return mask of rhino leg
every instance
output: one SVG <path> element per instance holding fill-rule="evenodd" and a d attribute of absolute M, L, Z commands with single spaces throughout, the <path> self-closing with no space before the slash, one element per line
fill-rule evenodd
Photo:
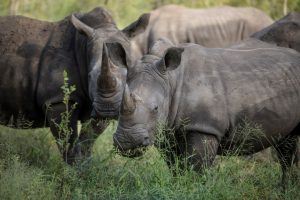
<path fill-rule="evenodd" d="M 293 134 L 287 136 L 278 142 L 275 147 L 279 161 L 281 165 L 282 171 L 282 184 L 284 191 L 287 184 L 289 174 L 290 176 L 289 170 L 293 164 L 294 164 L 297 157 L 297 142 L 298 136 Z"/>
<path fill-rule="evenodd" d="M 79 152 L 81 153 L 79 157 L 80 159 L 84 159 L 88 157 L 90 157 L 92 149 L 93 144 L 99 135 L 105 130 L 109 123 L 108 121 L 104 120 L 100 120 L 100 121 L 92 119 L 87 125 L 87 126 L 82 129 L 79 136 L 78 141 L 76 145 L 79 150 L 80 148 Z"/>
<path fill-rule="evenodd" d="M 74 144 L 76 141 L 78 135 L 77 132 L 78 110 L 78 109 L 73 110 L 71 114 L 69 119 L 69 123 L 65 124 L 64 130 L 70 130 L 68 131 L 70 132 L 66 131 L 68 135 L 67 135 L 63 132 L 59 126 L 62 124 L 62 116 L 61 114 L 65 112 L 66 108 L 65 104 L 61 103 L 55 103 L 57 104 L 52 104 L 46 113 L 47 120 L 51 131 L 56 140 L 59 149 L 63 156 L 64 161 L 68 163 L 69 164 L 73 164 L 75 160 L 76 154 L 78 154 L 77 150 L 74 148 Z M 67 140 L 69 141 L 64 141 Z"/>
<path fill-rule="evenodd" d="M 186 158 L 188 159 L 188 163 L 192 166 L 195 171 L 201 172 L 204 168 L 209 167 L 211 166 L 216 156 L 219 145 L 219 143 L 216 137 L 212 135 L 204 134 L 197 132 L 188 132 L 186 136 Z"/>

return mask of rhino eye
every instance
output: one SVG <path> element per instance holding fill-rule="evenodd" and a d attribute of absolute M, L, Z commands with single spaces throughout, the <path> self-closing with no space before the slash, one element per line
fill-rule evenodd
<path fill-rule="evenodd" d="M 154 106 L 154 108 L 152 110 L 153 113 L 157 113 L 158 109 L 158 106 Z"/>

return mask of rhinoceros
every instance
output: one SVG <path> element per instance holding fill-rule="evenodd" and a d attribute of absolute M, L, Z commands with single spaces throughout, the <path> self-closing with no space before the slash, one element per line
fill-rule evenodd
<path fill-rule="evenodd" d="M 205 9 L 193 9 L 175 5 L 167 5 L 152 11 L 148 27 L 144 33 L 136 37 L 132 41 L 132 50 L 134 59 L 139 59 L 143 55 L 147 53 L 156 40 L 162 37 L 167 38 L 175 44 L 184 43 L 194 43 L 209 47 L 225 47 L 249 37 L 252 34 L 268 26 L 273 23 L 273 20 L 263 12 L 255 8 L 248 7 L 242 8 L 237 8 L 228 6 Z"/>
<path fill-rule="evenodd" d="M 275 44 L 279 46 L 295 49 L 296 51 L 300 52 L 300 13 L 294 12 L 292 12 L 282 18 L 271 25 L 256 33 L 251 36 L 251 37 L 270 43 Z"/>
<path fill-rule="evenodd" d="M 167 163 L 170 165 L 174 164 L 174 156 L 185 157 L 194 170 L 201 171 L 206 166 L 210 166 L 217 154 L 225 154 L 236 150 L 241 155 L 249 155 L 262 150 L 272 145 L 276 147 L 283 172 L 283 181 L 285 181 L 285 171 L 292 164 L 296 148 L 296 143 L 300 130 L 300 54 L 294 50 L 273 45 L 252 38 L 228 48 L 207 48 L 194 44 L 172 47 L 167 50 L 162 58 L 151 55 L 146 55 L 133 67 L 129 69 L 121 106 L 118 126 L 113 138 L 114 144 L 124 156 L 137 156 L 141 154 L 140 148 L 144 148 L 155 143 L 155 134 L 160 124 L 165 124 L 168 130 L 173 130 L 175 139 L 170 139 L 170 134 L 165 135 L 168 142 L 172 141 L 171 149 L 173 153 L 167 155 Z M 245 131 L 237 131 L 245 128 L 246 124 L 250 124 L 250 129 L 249 137 L 245 137 Z"/>
<path fill-rule="evenodd" d="M 30 128 L 49 126 L 55 138 L 60 140 L 60 131 L 58 125 L 61 121 L 61 114 L 65 112 L 67 107 L 64 103 L 64 95 L 61 88 L 64 80 L 62 72 L 66 71 L 69 79 L 68 84 L 76 86 L 76 91 L 70 94 L 69 107 L 77 107 L 71 112 L 70 121 L 67 125 L 71 131 L 68 143 L 70 144 L 69 148 L 60 148 L 65 160 L 69 163 L 73 162 L 75 156 L 80 154 L 78 145 L 74 145 L 77 135 L 77 120 L 85 121 L 89 119 L 99 83 L 98 78 L 100 76 L 101 66 L 105 68 L 105 63 L 102 63 L 102 49 L 105 41 L 117 41 L 119 45 L 124 49 L 126 62 L 130 62 L 130 38 L 143 31 L 147 25 L 148 14 L 142 15 L 138 20 L 121 31 L 117 27 L 111 15 L 104 8 L 98 7 L 85 14 L 78 13 L 71 15 L 60 21 L 56 22 L 51 22 L 41 21 L 21 16 L 10 16 L 0 17 L 0 120 L 2 124 L 7 125 L 8 123 L 19 128 L 27 128 L 17 123 L 21 118 L 23 122 L 30 122 Z M 87 138 L 82 133 L 78 143 Z"/>

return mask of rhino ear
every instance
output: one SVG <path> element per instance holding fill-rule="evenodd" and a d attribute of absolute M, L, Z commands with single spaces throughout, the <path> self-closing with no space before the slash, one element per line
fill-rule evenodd
<path fill-rule="evenodd" d="M 107 49 L 108 55 L 110 59 L 113 63 L 115 66 L 122 67 L 127 67 L 128 65 L 127 59 L 127 55 L 125 50 L 121 44 L 117 42 L 113 42 L 115 43 L 105 43 L 105 45 Z"/>
<path fill-rule="evenodd" d="M 170 47 L 172 48 L 167 49 L 165 53 L 165 54 L 161 60 L 158 65 L 158 68 L 160 72 L 165 73 L 166 71 L 170 71 L 175 69 L 180 65 L 181 61 L 182 54 L 184 50 L 184 48 Z"/>
<path fill-rule="evenodd" d="M 130 38 L 132 38 L 141 33 L 145 31 L 148 25 L 150 17 L 150 13 L 146 13 L 146 14 L 141 15 L 138 20 L 134 22 L 122 30 L 123 33 Z"/>
<path fill-rule="evenodd" d="M 84 34 L 89 37 L 92 37 L 94 33 L 94 29 L 81 21 L 73 14 L 72 13 L 71 20 L 71 21 L 74 26 L 80 33 Z"/>

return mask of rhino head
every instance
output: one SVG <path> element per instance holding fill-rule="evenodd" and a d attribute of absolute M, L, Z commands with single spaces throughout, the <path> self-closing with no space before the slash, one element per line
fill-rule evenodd
<path fill-rule="evenodd" d="M 97 78 L 97 82 L 96 93 L 93 104 L 93 116 L 99 116 L 108 118 L 116 118 L 119 113 L 119 108 L 121 103 L 127 72 L 126 67 L 131 64 L 126 55 L 126 52 L 122 45 L 118 43 L 105 43 L 103 47 L 102 56 L 102 65 L 101 72 Z"/>
<path fill-rule="evenodd" d="M 85 15 L 79 16 L 74 14 L 71 18 L 71 22 L 77 30 L 76 48 L 77 58 L 78 62 L 87 67 L 87 72 L 88 76 L 87 81 L 88 85 L 86 86 L 88 89 L 89 97 L 93 104 L 93 110 L 91 114 L 93 118 L 111 118 L 117 116 L 116 110 L 118 106 L 109 103 L 111 99 L 116 99 L 116 101 L 120 101 L 120 97 L 118 90 L 124 89 L 119 86 L 123 84 L 118 80 L 123 80 L 126 75 L 125 67 L 130 64 L 131 60 L 130 45 L 130 39 L 145 30 L 148 24 L 150 14 L 143 14 L 138 20 L 122 30 L 119 30 L 116 26 L 110 14 L 104 8 L 97 8 Z M 110 60 L 115 57 L 121 58 L 119 60 L 113 59 L 114 63 Z M 112 51 L 108 56 L 108 49 Z M 107 45 L 104 43 L 110 43 Z"/>
<path fill-rule="evenodd" d="M 173 73 L 177 73 L 177 69 L 180 64 L 183 48 L 177 48 L 173 47 L 168 49 L 163 57 L 155 59 L 151 62 L 147 62 L 149 55 L 144 56 L 140 62 L 137 62 L 133 68 L 128 71 L 127 84 L 125 85 L 119 118 L 119 123 L 116 131 L 114 134 L 114 145 L 120 150 L 123 155 L 128 155 L 128 151 L 137 150 L 128 156 L 140 155 L 139 147 L 146 147 L 154 143 L 155 137 L 155 133 L 157 126 L 160 122 L 167 122 L 172 96 L 172 87 L 170 83 L 171 75 Z"/>

